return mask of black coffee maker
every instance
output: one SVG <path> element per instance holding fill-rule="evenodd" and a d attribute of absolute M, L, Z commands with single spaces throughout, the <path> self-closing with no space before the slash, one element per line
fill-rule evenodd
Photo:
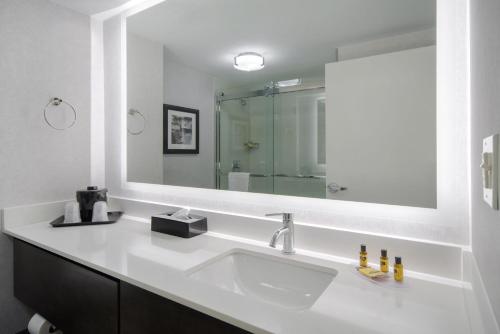
<path fill-rule="evenodd" d="M 76 197 L 80 207 L 80 213 L 82 222 L 88 222 L 92 220 L 92 215 L 94 203 L 99 201 L 103 201 L 107 202 L 107 188 L 100 189 L 96 186 L 88 186 L 86 190 L 80 190 L 76 192 Z"/>

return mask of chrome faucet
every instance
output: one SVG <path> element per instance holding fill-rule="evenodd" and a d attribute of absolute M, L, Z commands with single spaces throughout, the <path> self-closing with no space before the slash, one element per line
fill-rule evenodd
<path fill-rule="evenodd" d="M 282 253 L 290 255 L 295 253 L 294 246 L 294 232 L 293 213 L 273 213 L 271 214 L 266 214 L 266 216 L 277 216 L 282 215 L 283 219 L 283 226 L 274 233 L 269 244 L 270 247 L 276 248 L 276 244 L 279 238 L 283 235 L 283 246 Z"/>

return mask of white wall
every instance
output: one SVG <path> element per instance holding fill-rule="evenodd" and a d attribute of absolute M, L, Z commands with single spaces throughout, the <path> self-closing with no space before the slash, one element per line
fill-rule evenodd
<path fill-rule="evenodd" d="M 432 46 L 326 64 L 326 138 L 327 184 L 333 182 L 346 187 L 347 190 L 335 193 L 327 192 L 327 197 L 333 199 L 436 208 L 436 48 Z"/>
<path fill-rule="evenodd" d="M 72 198 L 76 189 L 86 186 L 90 181 L 90 25 L 89 18 L 53 4 L 45 0 L 1 0 L 0 5 L 0 160 L 0 207 L 5 207 L 31 203 Z M 13 298 L 12 277 L 12 241 L 2 234 L 0 238 L 0 332 L 5 333 L 14 333 L 26 327 L 29 312 Z M 78 111 L 78 119 L 74 127 L 65 131 L 54 131 L 44 123 L 42 109 L 52 96 L 58 96 L 72 103 Z"/>
<path fill-rule="evenodd" d="M 123 68 L 121 60 L 124 40 L 121 17 L 115 17 L 106 21 L 104 27 L 104 49 L 106 86 L 106 181 L 112 195 L 179 205 L 260 216 L 265 213 L 286 210 L 295 211 L 298 222 L 397 236 L 447 242 L 466 245 L 469 241 L 468 231 L 469 213 L 468 163 L 467 64 L 467 42 L 466 38 L 467 0 L 437 0 L 437 7 L 437 111 L 437 141 L 438 209 L 415 208 L 343 201 L 323 200 L 283 196 L 234 192 L 226 191 L 155 185 L 125 183 L 121 173 L 122 160 L 125 150 L 125 141 L 121 141 L 123 126 L 119 127 L 124 115 L 123 97 L 127 92 L 120 86 Z M 440 181 L 441 175 L 448 176 Z"/>
<path fill-rule="evenodd" d="M 384 38 L 348 45 L 346 45 L 338 48 L 337 53 L 338 61 L 365 57 L 388 53 L 434 45 L 436 44 L 436 29 L 428 29 Z"/>
<path fill-rule="evenodd" d="M 471 127 L 472 201 L 472 249 L 497 320 L 500 324 L 500 263 L 499 259 L 500 251 L 500 212 L 491 209 L 482 199 L 482 185 L 481 172 L 479 166 L 481 159 L 482 139 L 492 134 L 500 133 L 500 62 L 499 58 L 500 50 L 500 2 L 496 0 L 472 0 L 471 5 L 471 110 L 472 114 Z"/>
<path fill-rule="evenodd" d="M 132 182 L 138 182 L 162 184 L 163 180 L 163 51 L 162 44 L 145 39 L 129 32 L 127 38 L 127 110 L 135 109 L 144 115 L 145 122 L 139 114 L 127 115 L 127 127 L 135 134 L 143 129 L 142 133 L 135 135 L 127 133 L 127 181 Z"/>
<path fill-rule="evenodd" d="M 215 188 L 215 82 L 215 78 L 209 75 L 188 67 L 172 59 L 165 49 L 164 66 L 164 103 L 199 110 L 199 154 L 195 155 L 184 154 L 164 155 L 164 184 L 175 185 L 206 188 Z"/>
<path fill-rule="evenodd" d="M 91 183 L 96 186 L 105 187 L 105 118 L 104 95 L 103 46 L 103 26 L 101 21 L 91 18 L 90 24 L 91 38 L 91 88 L 90 133 L 91 140 L 90 141 L 91 152 L 90 161 L 90 171 Z"/>

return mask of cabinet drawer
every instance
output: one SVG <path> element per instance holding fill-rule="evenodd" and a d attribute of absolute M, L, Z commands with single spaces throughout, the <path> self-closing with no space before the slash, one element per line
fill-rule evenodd
<path fill-rule="evenodd" d="M 19 240 L 14 239 L 14 296 L 36 311 L 66 333 L 75 334 L 109 334 L 118 333 L 119 320 L 118 281 L 56 255 Z"/>
<path fill-rule="evenodd" d="M 120 322 L 121 334 L 135 334 L 139 333 L 144 334 L 172 333 L 179 334 L 227 334 L 232 333 L 237 334 L 249 332 L 172 301 L 147 291 L 121 281 L 120 294 Z"/>

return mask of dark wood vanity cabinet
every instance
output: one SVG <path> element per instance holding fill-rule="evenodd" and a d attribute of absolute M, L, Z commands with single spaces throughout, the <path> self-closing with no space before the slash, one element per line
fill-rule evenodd
<path fill-rule="evenodd" d="M 172 333 L 179 334 L 210 334 L 249 333 L 249 332 L 177 303 L 129 284 L 122 282 L 120 292 L 120 308 L 121 312 L 120 325 L 122 334 L 134 334 L 138 333 L 145 334 Z"/>
<path fill-rule="evenodd" d="M 108 276 L 22 241 L 14 239 L 14 293 L 17 298 L 57 326 L 66 334 L 138 334 L 206 334 L 249 333 L 239 328 L 137 287 Z"/>
<path fill-rule="evenodd" d="M 17 239 L 14 242 L 14 296 L 57 326 L 65 333 L 76 334 L 108 334 L 119 333 L 119 281 L 70 261 Z"/>

